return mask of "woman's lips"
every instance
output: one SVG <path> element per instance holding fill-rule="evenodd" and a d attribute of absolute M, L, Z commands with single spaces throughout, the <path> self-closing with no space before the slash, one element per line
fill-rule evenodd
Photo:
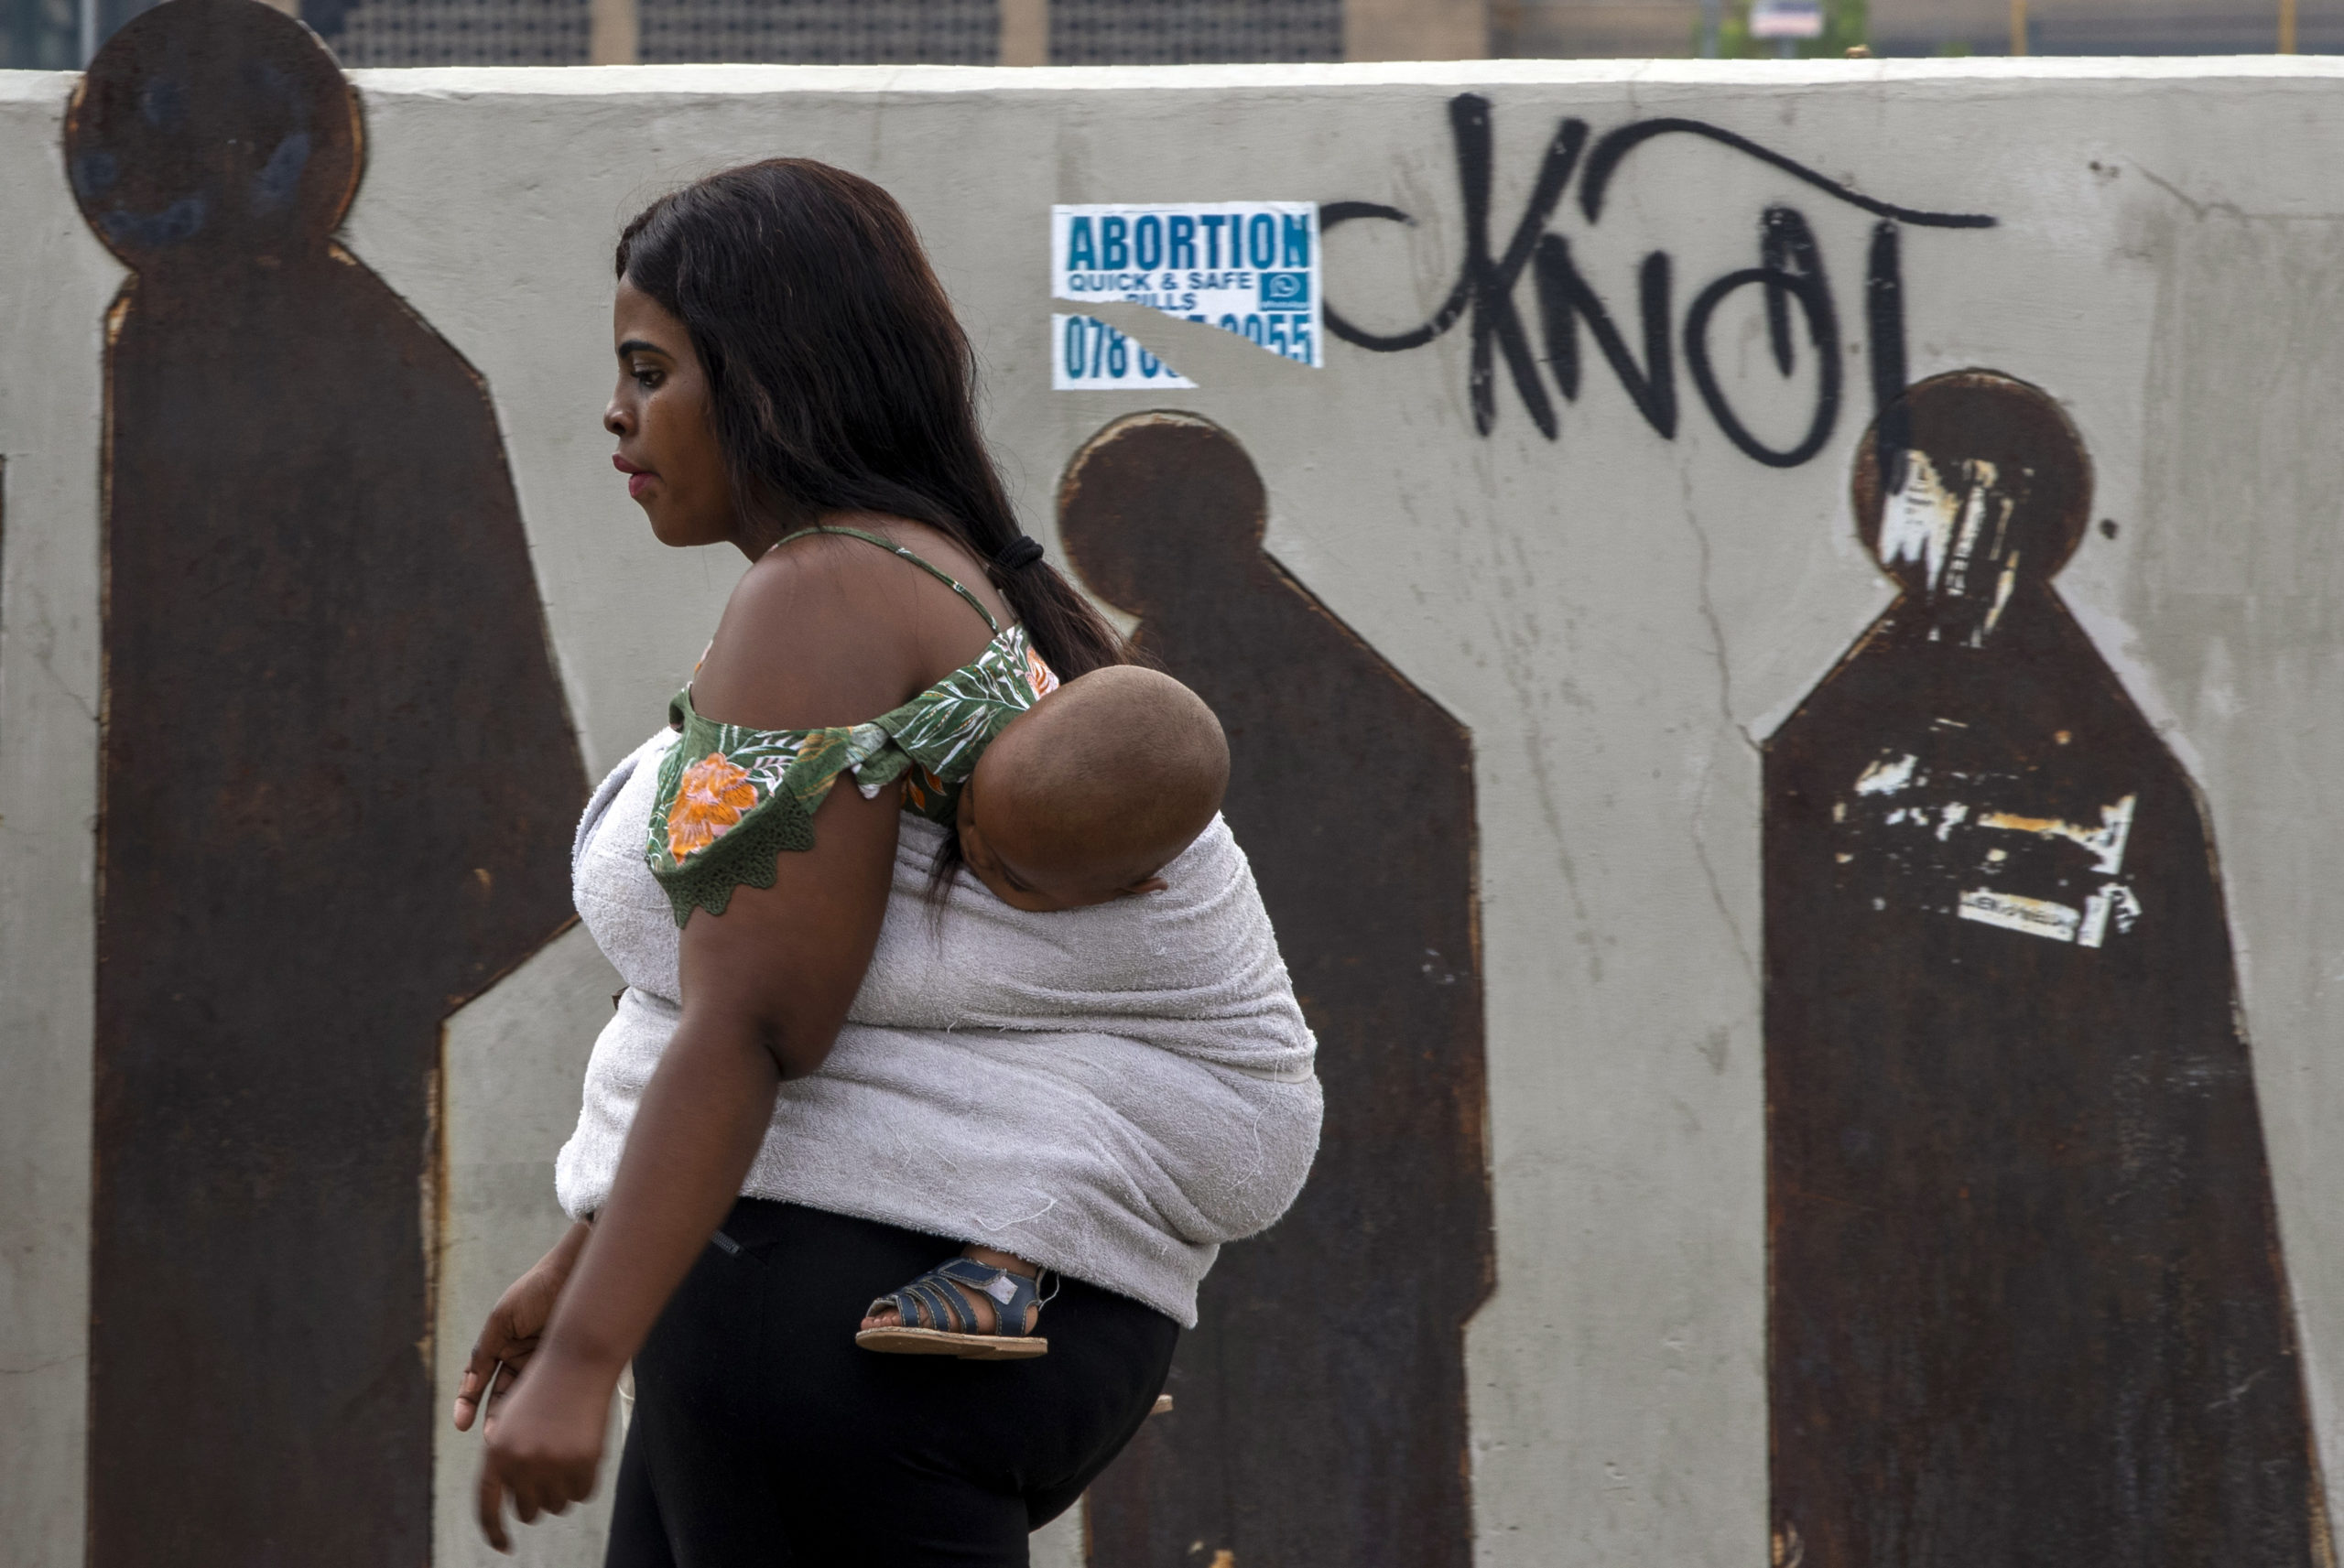
<path fill-rule="evenodd" d="M 614 453 L 613 459 L 614 469 L 628 476 L 628 490 L 630 497 L 639 501 L 649 487 L 651 481 L 657 477 L 655 471 L 640 468 L 629 462 L 621 455 Z"/>

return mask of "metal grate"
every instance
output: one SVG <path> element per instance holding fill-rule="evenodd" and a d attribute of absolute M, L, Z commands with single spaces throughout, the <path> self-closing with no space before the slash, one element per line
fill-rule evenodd
<path fill-rule="evenodd" d="M 1050 62 L 1055 65 L 1338 61 L 1343 58 L 1342 0 L 1049 0 Z"/>
<path fill-rule="evenodd" d="M 702 62 L 995 64 L 999 56 L 1001 22 L 998 0 L 639 0 L 639 59 L 647 64 Z"/>
<path fill-rule="evenodd" d="M 1001 0 L 638 0 L 638 59 L 646 63 L 753 62 L 994 64 L 1001 58 Z M 1050 59 L 1055 64 L 1333 61 L 1343 58 L 1343 0 L 1049 0 Z M 589 59 L 589 0 L 301 0 L 303 15 L 351 66 L 583 63 Z"/>
<path fill-rule="evenodd" d="M 355 0 L 342 10 L 337 30 L 320 29 L 342 63 L 348 67 L 489 65 L 536 66 L 586 64 L 590 55 L 590 0 Z M 304 8 L 314 27 L 326 20 L 314 4 Z"/>

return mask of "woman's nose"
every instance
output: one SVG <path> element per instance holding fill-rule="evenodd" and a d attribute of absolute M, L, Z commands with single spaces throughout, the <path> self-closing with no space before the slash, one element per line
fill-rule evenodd
<path fill-rule="evenodd" d="M 611 434 L 623 438 L 627 434 L 627 423 L 623 410 L 617 402 L 613 401 L 606 409 L 602 422 L 605 429 Z"/>

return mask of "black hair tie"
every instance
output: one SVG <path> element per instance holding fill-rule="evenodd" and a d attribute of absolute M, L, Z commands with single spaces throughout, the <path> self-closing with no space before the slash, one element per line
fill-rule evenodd
<path fill-rule="evenodd" d="M 992 566 L 1004 574 L 1014 573 L 1040 560 L 1045 553 L 1044 546 L 1031 536 L 1020 535 L 993 557 Z"/>

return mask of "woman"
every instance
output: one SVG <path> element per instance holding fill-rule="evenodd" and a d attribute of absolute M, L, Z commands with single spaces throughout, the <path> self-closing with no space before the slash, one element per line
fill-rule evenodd
<path fill-rule="evenodd" d="M 709 889 L 645 870 L 646 815 L 678 845 L 733 810 L 727 784 L 697 797 L 665 731 L 606 781 L 580 831 L 580 912 L 630 984 L 589 1068 L 586 1111 L 560 1165 L 563 1203 L 581 1223 L 498 1303 L 473 1352 L 456 1406 L 460 1428 L 496 1392 L 479 1497 L 482 1527 L 502 1551 L 505 1496 L 525 1522 L 590 1493 L 615 1379 L 632 1360 L 638 1396 L 619 1476 L 610 1563 L 1023 1563 L 1026 1532 L 1067 1507 L 1145 1418 L 1218 1243 L 1267 1225 L 1297 1190 L 1318 1135 L 1310 1047 L 1242 861 L 1219 825 L 1171 867 L 1149 906 L 1017 916 L 958 880 L 933 776 L 913 770 L 904 789 L 830 788 L 799 834 Z M 1061 678 L 1123 659 L 1121 642 L 1022 537 L 976 427 L 966 342 L 900 209 L 869 181 L 805 160 L 776 160 L 718 175 L 654 203 L 621 238 L 614 321 L 622 379 L 606 416 L 631 492 L 667 546 L 732 543 L 752 561 L 678 710 L 688 721 L 792 735 L 886 715 L 1016 638 Z M 1064 1274 L 1049 1357 L 1014 1364 L 947 1363 L 858 1352 L 852 1336 L 870 1301 L 935 1262 L 943 1238 L 998 1243 Z M 1189 1032 L 1156 1034 L 1116 1011 L 1129 980 L 1059 986 L 1039 957 L 1164 951 L 1140 933 L 1184 921 L 1238 942 L 1198 968 Z M 1010 919 L 1069 922 L 1020 948 Z"/>

